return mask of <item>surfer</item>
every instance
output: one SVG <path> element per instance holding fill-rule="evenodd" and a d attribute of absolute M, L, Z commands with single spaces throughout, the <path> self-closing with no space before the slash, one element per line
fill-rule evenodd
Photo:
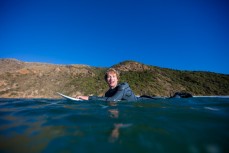
<path fill-rule="evenodd" d="M 84 100 L 95 100 L 112 101 L 126 100 L 129 101 L 135 101 L 138 99 L 133 92 L 130 87 L 128 83 L 122 83 L 118 84 L 119 78 L 119 72 L 117 71 L 113 68 L 109 68 L 106 72 L 104 78 L 109 87 L 109 90 L 106 92 L 104 97 L 92 96 L 77 96 L 76 98 Z"/>
<path fill-rule="evenodd" d="M 122 100 L 131 101 L 137 101 L 153 99 L 161 98 L 163 97 L 159 97 L 153 96 L 143 95 L 137 98 L 131 89 L 128 83 L 122 83 L 118 84 L 119 78 L 119 73 L 113 68 L 111 68 L 106 71 L 104 78 L 109 87 L 109 90 L 106 92 L 104 97 L 92 96 L 77 96 L 76 98 L 84 100 L 93 100 L 112 101 L 118 101 Z M 182 92 L 178 92 L 173 95 L 175 96 L 171 96 L 168 98 L 187 98 L 192 97 L 192 95 L 188 93 Z"/>

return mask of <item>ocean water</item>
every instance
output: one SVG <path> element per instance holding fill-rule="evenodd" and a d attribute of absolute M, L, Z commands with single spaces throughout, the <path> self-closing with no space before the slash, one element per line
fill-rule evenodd
<path fill-rule="evenodd" d="M 15 152 L 19 153 L 23 152 L 27 153 L 31 152 L 58 153 L 66 152 L 87 153 L 100 153 L 98 152 L 117 153 L 121 152 L 128 153 L 149 153 L 153 152 L 158 153 L 229 153 L 229 98 L 217 98 L 197 97 L 199 98 L 175 99 L 161 99 L 139 102 L 103 102 L 99 101 L 77 102 L 69 101 L 62 99 L 0 99 L 0 152 Z"/>

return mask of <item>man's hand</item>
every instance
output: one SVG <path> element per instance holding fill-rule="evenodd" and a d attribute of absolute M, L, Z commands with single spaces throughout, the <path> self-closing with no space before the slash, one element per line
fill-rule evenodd
<path fill-rule="evenodd" d="M 76 98 L 78 99 L 87 100 L 89 99 L 89 96 L 77 96 Z"/>

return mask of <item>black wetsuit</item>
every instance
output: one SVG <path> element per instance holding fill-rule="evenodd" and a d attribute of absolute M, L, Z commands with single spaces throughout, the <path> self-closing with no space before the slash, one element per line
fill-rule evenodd
<path fill-rule="evenodd" d="M 105 97 L 89 96 L 89 100 L 94 100 L 111 101 L 116 101 L 123 100 L 130 101 L 134 101 L 138 100 L 138 99 L 133 92 L 129 86 L 129 84 L 127 83 L 122 83 L 120 84 L 113 89 L 109 89 L 105 94 Z"/>

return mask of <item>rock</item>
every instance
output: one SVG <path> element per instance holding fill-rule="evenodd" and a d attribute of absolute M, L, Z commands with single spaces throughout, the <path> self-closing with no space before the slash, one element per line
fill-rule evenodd
<path fill-rule="evenodd" d="M 189 98 L 193 97 L 192 94 L 185 92 L 177 92 L 172 96 L 169 98 Z"/>

